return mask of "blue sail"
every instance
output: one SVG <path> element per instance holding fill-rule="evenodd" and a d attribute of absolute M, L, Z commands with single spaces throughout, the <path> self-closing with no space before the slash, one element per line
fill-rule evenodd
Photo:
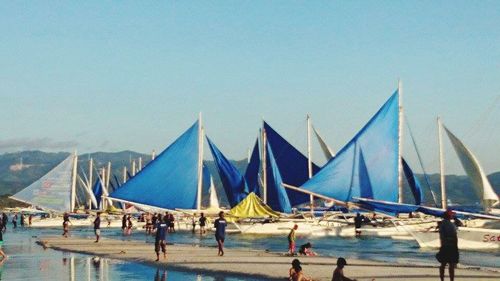
<path fill-rule="evenodd" d="M 287 192 L 283 186 L 283 181 L 272 150 L 269 143 L 267 145 L 267 155 L 266 159 L 267 173 L 267 203 L 273 210 L 285 213 L 291 213 L 291 204 Z"/>
<path fill-rule="evenodd" d="M 370 180 L 370 176 L 369 176 L 362 150 L 360 148 L 359 159 L 359 179 L 360 193 L 361 197 L 366 198 L 373 198 L 373 193 L 372 186 Z"/>
<path fill-rule="evenodd" d="M 233 164 L 228 160 L 207 136 L 207 140 L 213 157 L 226 194 L 228 200 L 231 207 L 236 206 L 239 202 L 245 198 L 248 192 L 245 180 L 241 174 Z"/>
<path fill-rule="evenodd" d="M 109 197 L 130 202 L 167 209 L 196 209 L 197 205 L 198 169 L 198 139 L 199 123 L 195 122 L 191 127 L 138 173 L 110 195 Z"/>
<path fill-rule="evenodd" d="M 391 202 L 372 201 L 361 198 L 358 198 L 358 204 L 361 205 L 365 209 L 367 209 L 381 212 L 388 213 L 392 215 L 396 215 L 402 213 L 408 213 L 418 211 L 420 211 L 420 206 L 411 204 L 407 204 Z"/>
<path fill-rule="evenodd" d="M 259 169 L 260 161 L 259 148 L 258 144 L 258 140 L 256 140 L 250 159 L 250 160 L 246 169 L 245 175 L 245 179 L 247 184 L 248 189 L 248 193 L 254 192 L 257 196 L 261 196 L 260 195 L 258 180 Z"/>
<path fill-rule="evenodd" d="M 363 156 L 366 168 L 370 175 L 369 181 L 373 187 L 373 198 L 385 201 L 397 201 L 398 195 L 398 164 L 399 153 L 398 138 L 399 116 L 399 96 L 397 90 L 361 130 L 314 176 L 301 187 L 307 190 L 342 201 L 352 201 L 352 197 L 361 197 L 361 187 L 358 183 L 351 181 L 355 174 L 359 174 L 359 166 L 356 168 L 355 161 L 357 154 L 356 144 L 363 148 Z"/>
<path fill-rule="evenodd" d="M 97 208 L 99 209 L 101 202 L 101 197 L 103 193 L 102 183 L 100 179 L 97 179 L 92 189 L 93 192 L 96 199 L 97 205 L 98 206 Z"/>
<path fill-rule="evenodd" d="M 422 188 L 421 187 L 420 183 L 407 163 L 404 158 L 402 158 L 403 170 L 404 172 L 409 185 L 412 193 L 414 197 L 416 206 L 421 204 L 424 197 Z"/>
<path fill-rule="evenodd" d="M 273 150 L 276 163 L 284 183 L 298 187 L 305 183 L 309 179 L 308 170 L 308 159 L 299 151 L 289 143 L 271 127 L 264 121 L 264 128 L 267 140 Z M 310 198 L 309 195 L 289 189 L 286 190 L 289 197 L 291 205 L 293 206 L 309 202 Z M 319 167 L 313 163 L 313 174 L 319 171 Z"/>

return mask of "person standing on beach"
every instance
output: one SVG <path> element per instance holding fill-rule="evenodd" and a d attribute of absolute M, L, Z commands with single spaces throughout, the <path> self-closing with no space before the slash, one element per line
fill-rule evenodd
<path fill-rule="evenodd" d="M 63 232 L 62 237 L 63 235 L 66 239 L 68 237 L 69 233 L 69 222 L 70 224 L 69 215 L 66 213 L 64 213 L 63 218 Z"/>
<path fill-rule="evenodd" d="M 294 256 L 295 255 L 296 245 L 296 230 L 298 229 L 298 225 L 296 223 L 290 231 L 287 238 L 288 240 L 288 246 L 289 250 L 288 253 L 290 256 Z"/>
<path fill-rule="evenodd" d="M 169 215 L 169 232 L 171 233 L 175 233 L 175 218 L 173 214 L 173 213 Z"/>
<path fill-rule="evenodd" d="M 131 219 L 131 215 L 129 214 L 127 217 L 127 229 L 126 231 L 127 235 L 131 235 L 133 224 Z"/>
<path fill-rule="evenodd" d="M 215 237 L 218 244 L 218 253 L 219 257 L 224 255 L 224 251 L 225 231 L 227 224 L 227 223 L 224 217 L 224 212 L 220 210 L 219 214 L 219 218 L 215 220 L 214 225 L 215 229 Z"/>
<path fill-rule="evenodd" d="M 23 227 L 24 229 L 25 225 L 25 217 L 23 213 L 21 213 L 20 216 L 20 221 L 21 227 Z"/>
<path fill-rule="evenodd" d="M 205 228 L 207 219 L 204 215 L 203 211 L 199 219 L 200 231 L 200 235 L 205 234 L 206 232 Z"/>
<path fill-rule="evenodd" d="M 12 218 L 13 229 L 16 229 L 17 227 L 17 213 L 15 213 Z"/>
<path fill-rule="evenodd" d="M 100 217 L 101 213 L 99 212 L 98 211 L 95 219 L 93 223 L 94 225 L 94 231 L 96 238 L 95 244 L 99 242 L 100 234 L 100 227 L 101 219 Z"/>
<path fill-rule="evenodd" d="M 355 231 L 355 237 L 360 237 L 361 235 L 361 229 L 364 218 L 364 216 L 361 216 L 359 212 L 357 212 L 356 215 L 355 219 L 354 217 Z"/>
<path fill-rule="evenodd" d="M 122 225 L 121 230 L 122 228 L 122 234 L 125 235 L 126 235 L 127 223 L 127 216 L 125 213 L 122 218 Z"/>
<path fill-rule="evenodd" d="M 32 220 L 33 216 L 31 213 L 28 218 L 28 224 L 30 228 L 32 225 Z"/>
<path fill-rule="evenodd" d="M 2 257 L 2 261 L 6 259 L 7 257 L 7 256 L 3 251 L 2 246 L 3 248 L 3 233 L 4 232 L 0 231 L 0 254 Z"/>
<path fill-rule="evenodd" d="M 4 233 L 7 229 L 8 217 L 6 213 L 4 211 L 2 214 L 2 230 Z"/>
<path fill-rule="evenodd" d="M 458 242 L 457 233 L 457 227 L 450 221 L 453 217 L 454 213 L 452 210 L 448 210 L 443 214 L 443 219 L 439 225 L 439 230 L 441 246 L 438 253 L 436 255 L 436 259 L 441 263 L 439 270 L 440 276 L 440 280 L 444 281 L 444 272 L 447 263 L 449 266 L 449 272 L 450 280 L 454 281 L 454 276 L 455 268 L 459 260 Z"/>
<path fill-rule="evenodd" d="M 168 217 L 166 215 L 163 220 L 162 222 L 161 215 L 159 215 L 158 220 L 157 227 L 156 225 L 155 246 L 155 252 L 157 257 L 156 261 L 159 261 L 160 250 L 160 248 L 163 253 L 164 259 L 166 259 L 166 235 L 168 230 L 168 226 L 167 221 Z"/>

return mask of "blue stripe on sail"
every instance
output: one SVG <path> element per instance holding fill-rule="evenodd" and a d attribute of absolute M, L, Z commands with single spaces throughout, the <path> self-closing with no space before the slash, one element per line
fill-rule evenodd
<path fill-rule="evenodd" d="M 283 182 L 272 150 L 269 143 L 267 145 L 267 157 L 266 161 L 268 177 L 267 178 L 267 204 L 274 210 L 285 213 L 291 213 L 291 206 L 287 192 L 283 186 Z"/>
<path fill-rule="evenodd" d="M 246 169 L 245 175 L 245 179 L 247 183 L 248 191 L 248 193 L 254 192 L 257 196 L 261 196 L 260 195 L 258 180 L 258 176 L 260 161 L 259 148 L 258 144 L 258 140 L 257 140 L 254 146 L 250 159 L 249 163 Z"/>
<path fill-rule="evenodd" d="M 199 123 L 195 122 L 191 127 L 138 173 L 110 195 L 110 197 L 146 205 L 167 209 L 195 209 L 197 205 L 198 165 L 198 137 Z"/>
<path fill-rule="evenodd" d="M 356 158 L 356 143 L 363 148 L 363 155 L 367 170 L 370 175 L 370 181 L 373 188 L 373 198 L 385 201 L 397 201 L 398 193 L 398 135 L 399 117 L 398 92 L 396 91 L 389 99 L 360 131 L 356 134 L 354 138 L 338 152 L 336 156 L 329 161 L 315 176 L 305 183 L 302 187 L 307 190 L 342 201 L 351 201 L 353 197 L 360 197 L 360 186 L 351 186 L 352 179 L 358 171 L 353 171 L 354 162 Z"/>
<path fill-rule="evenodd" d="M 370 178 L 368 172 L 364 158 L 362 150 L 360 148 L 359 159 L 359 177 L 360 193 L 361 197 L 366 198 L 373 198 L 373 194 L 372 187 L 370 182 Z"/>
<path fill-rule="evenodd" d="M 416 206 L 421 204 L 424 197 L 423 191 L 421 187 L 420 183 L 407 163 L 403 157 L 402 159 L 403 169 L 412 193 L 414 197 Z"/>
<path fill-rule="evenodd" d="M 101 197 L 103 193 L 103 191 L 102 184 L 100 179 L 97 179 L 97 180 L 94 185 L 92 190 L 96 199 L 97 207 L 97 209 L 101 208 L 99 207 L 101 202 Z"/>
<path fill-rule="evenodd" d="M 273 150 L 276 163 L 284 183 L 298 187 L 305 183 L 309 179 L 308 170 L 308 159 L 299 151 L 289 143 L 271 127 L 264 121 L 264 129 L 266 134 L 267 142 L 269 143 Z M 289 189 L 287 191 L 291 205 L 293 206 L 308 202 L 310 200 L 309 195 Z M 313 174 L 319 171 L 319 167 L 313 163 Z"/>
<path fill-rule="evenodd" d="M 235 206 L 242 200 L 246 197 L 245 191 L 247 190 L 245 181 L 243 177 L 237 169 L 222 153 L 207 136 L 208 143 L 213 157 L 226 194 L 228 200 L 231 207 Z"/>

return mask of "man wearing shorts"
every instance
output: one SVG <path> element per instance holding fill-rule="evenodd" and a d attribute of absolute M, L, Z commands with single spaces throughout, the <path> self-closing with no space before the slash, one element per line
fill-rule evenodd
<path fill-rule="evenodd" d="M 99 242 L 100 234 L 100 225 L 101 221 L 100 216 L 101 213 L 99 212 L 98 211 L 95 219 L 93 223 L 94 225 L 94 234 L 95 232 L 96 239 L 95 243 Z"/>
<path fill-rule="evenodd" d="M 219 212 L 219 218 L 215 220 L 214 227 L 215 225 L 215 237 L 218 244 L 218 255 L 223 257 L 224 253 L 224 248 L 223 250 L 224 245 L 225 235 L 225 231 L 227 224 L 226 220 L 224 218 L 224 214 L 221 210 L 221 212 Z"/>
<path fill-rule="evenodd" d="M 159 258 L 160 248 L 163 253 L 165 260 L 166 258 L 166 235 L 168 227 L 168 226 L 167 222 L 166 224 L 167 216 L 165 216 L 164 221 L 159 221 L 156 226 L 155 245 L 155 250 L 157 258 L 156 261 L 159 261 Z"/>

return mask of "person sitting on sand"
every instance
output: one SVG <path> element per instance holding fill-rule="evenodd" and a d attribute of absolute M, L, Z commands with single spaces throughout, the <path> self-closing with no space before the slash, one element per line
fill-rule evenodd
<path fill-rule="evenodd" d="M 332 281 L 356 281 L 356 279 L 351 279 L 345 276 L 344 277 L 343 269 L 347 264 L 346 260 L 343 257 L 339 257 L 337 261 L 337 266 L 334 271 L 333 274 Z M 372 281 L 374 280 L 373 278 Z"/>
<path fill-rule="evenodd" d="M 287 238 L 288 239 L 289 249 L 288 253 L 290 256 L 294 256 L 295 254 L 296 232 L 297 228 L 298 230 L 298 226 L 296 223 L 290 231 Z"/>
<path fill-rule="evenodd" d="M 312 250 L 312 244 L 310 242 L 306 242 L 308 243 L 301 245 L 299 249 L 299 253 L 300 255 L 311 256 L 316 256 L 317 254 L 313 251 Z"/>
<path fill-rule="evenodd" d="M 298 259 L 294 259 L 292 262 L 292 266 L 289 270 L 289 281 L 311 281 L 313 280 L 309 277 L 305 276 L 302 270 L 301 263 Z"/>

